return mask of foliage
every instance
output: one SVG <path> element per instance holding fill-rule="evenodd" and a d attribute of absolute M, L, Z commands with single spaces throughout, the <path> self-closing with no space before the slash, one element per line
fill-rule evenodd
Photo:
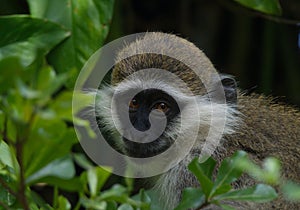
<path fill-rule="evenodd" d="M 238 151 L 231 157 L 224 160 L 221 164 L 217 171 L 218 171 L 217 175 L 214 178 L 213 174 L 216 164 L 215 160 L 211 158 L 200 164 L 197 158 L 192 161 L 189 166 L 189 170 L 196 176 L 201 186 L 198 188 L 188 188 L 184 190 L 182 199 L 180 203 L 176 208 L 176 210 L 182 210 L 190 208 L 195 208 L 199 209 L 211 204 L 219 206 L 225 209 L 234 209 L 233 207 L 223 203 L 222 202 L 227 200 L 234 201 L 268 202 L 278 197 L 274 188 L 269 185 L 263 184 L 258 184 L 242 189 L 233 189 L 231 185 L 232 183 L 241 177 L 242 173 L 246 172 L 257 180 L 266 183 L 283 188 L 282 193 L 290 200 L 299 201 L 299 193 L 300 187 L 293 183 L 281 180 L 280 171 L 280 165 L 278 159 L 270 158 L 266 159 L 263 164 L 264 168 L 262 169 L 248 158 L 246 153 L 242 151 Z"/>
<path fill-rule="evenodd" d="M 0 68 L 1 72 L 0 83 L 0 207 L 6 209 L 78 209 L 82 207 L 90 209 L 103 209 L 103 207 L 110 209 L 129 209 L 133 206 L 142 209 L 148 209 L 148 199 L 142 190 L 135 200 L 129 197 L 129 189 L 120 185 L 116 185 L 100 194 L 102 187 L 110 175 L 109 169 L 104 169 L 94 166 L 80 154 L 72 153 L 71 148 L 78 142 L 72 124 L 73 123 L 83 126 L 92 133 L 87 122 L 80 119 L 72 119 L 72 98 L 73 92 L 70 90 L 80 69 L 92 53 L 96 51 L 104 42 L 112 14 L 113 1 L 83 1 L 50 1 L 28 0 L 30 11 L 30 15 L 13 15 L 0 17 L 1 30 L 0 51 Z M 40 183 L 54 187 L 54 198 L 52 203 L 47 203 L 31 188 Z M 77 205 L 72 207 L 69 200 L 59 193 L 62 190 L 74 192 L 80 197 Z M 90 102 L 91 98 L 81 93 L 77 93 L 84 103 L 77 110 L 73 110 L 76 113 Z M 74 162 L 86 169 L 76 177 Z M 124 203 L 118 208 L 117 203 Z"/>
<path fill-rule="evenodd" d="M 261 12 L 271 15 L 281 15 L 282 11 L 279 1 L 280 0 L 267 0 L 269 1 L 263 0 L 254 0 L 256 1 L 250 0 L 233 0 L 236 2 L 244 6 L 252 9 Z"/>
<path fill-rule="evenodd" d="M 45 19 L 49 22 L 52 22 L 57 24 L 69 32 L 71 35 L 57 46 L 47 56 L 49 62 L 55 69 L 57 71 L 61 73 L 68 72 L 73 69 L 76 69 L 77 74 L 83 65 L 90 56 L 104 44 L 104 41 L 108 33 L 109 27 L 111 20 L 114 0 L 87 0 L 83 1 L 75 0 L 46 0 L 42 1 L 36 0 L 28 0 L 31 16 L 34 18 Z M 74 77 L 67 82 L 68 87 L 71 87 L 75 83 L 76 73 Z"/>

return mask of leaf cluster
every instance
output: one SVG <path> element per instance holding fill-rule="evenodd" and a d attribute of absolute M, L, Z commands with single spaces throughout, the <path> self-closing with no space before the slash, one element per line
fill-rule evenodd
<path fill-rule="evenodd" d="M 0 16 L 0 76 L 0 209 L 78 209 L 82 206 L 86 206 L 95 198 L 105 201 L 110 197 L 98 198 L 100 190 L 110 173 L 102 168 L 90 165 L 83 173 L 77 176 L 74 163 L 80 159 L 80 154 L 72 153 L 71 149 L 78 141 L 72 124 L 75 124 L 86 128 L 91 136 L 93 133 L 87 121 L 74 117 L 81 109 L 90 103 L 92 99 L 82 93 L 76 93 L 81 102 L 76 108 L 72 110 L 73 85 L 78 74 L 84 63 L 98 48 L 102 46 L 107 35 L 113 8 L 113 0 L 96 1 L 92 0 L 83 1 L 73 0 L 48 0 L 44 1 L 34 0 L 28 0 L 29 14 Z M 43 185 L 52 186 L 54 190 L 53 203 L 47 203 L 31 188 L 37 185 Z M 59 193 L 62 190 L 74 192 L 81 197 L 76 207 L 72 207 L 69 201 Z M 123 202 L 127 202 L 128 192 L 123 190 L 123 193 L 117 192 Z M 131 201 L 134 205 L 138 205 L 135 201 Z M 114 188 L 122 189 L 121 185 Z M 116 190 L 111 194 L 115 196 Z"/>
<path fill-rule="evenodd" d="M 223 160 L 220 166 L 217 170 L 217 174 L 213 175 L 216 168 L 216 161 L 210 157 L 204 162 L 200 163 L 197 157 L 189 164 L 189 169 L 196 177 L 199 182 L 201 187 L 195 188 L 188 188 L 184 190 L 181 202 L 175 209 L 178 210 L 182 210 L 191 208 L 200 209 L 210 205 L 214 205 L 222 207 L 224 209 L 236 209 L 227 203 L 234 205 L 235 202 L 256 202 L 258 203 L 271 201 L 278 197 L 277 193 L 273 186 L 279 186 L 287 200 L 300 201 L 299 192 L 300 192 L 300 188 L 297 184 L 287 181 L 282 180 L 280 172 L 280 164 L 278 160 L 274 158 L 267 158 L 263 163 L 263 169 L 249 159 L 246 152 L 242 151 L 238 151 L 230 157 Z M 258 184 L 240 189 L 233 188 L 232 184 L 240 178 L 244 172 L 251 176 L 258 181 Z"/>

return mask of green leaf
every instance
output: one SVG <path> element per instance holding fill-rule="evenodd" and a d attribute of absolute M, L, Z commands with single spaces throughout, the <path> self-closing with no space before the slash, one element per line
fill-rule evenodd
<path fill-rule="evenodd" d="M 53 21 L 62 25 L 72 32 L 72 36 L 55 49 L 48 57 L 51 65 L 52 65 L 60 72 L 65 72 L 75 68 L 79 72 L 83 65 L 92 54 L 102 46 L 107 35 L 112 16 L 114 0 L 88 0 L 84 1 L 72 0 L 46 0 L 42 1 L 28 0 L 31 14 L 35 17 L 44 18 Z M 74 82 L 74 80 L 70 80 L 70 86 L 72 81 Z"/>
<path fill-rule="evenodd" d="M 49 108 L 55 112 L 60 119 L 62 119 L 70 121 L 74 120 L 74 122 L 78 122 L 76 120 L 76 115 L 79 111 L 88 106 L 91 104 L 93 99 L 91 95 L 84 94 L 82 93 L 77 93 L 79 92 L 74 93 L 71 91 L 64 91 L 56 97 L 54 101 L 50 104 Z M 75 99 L 73 98 L 73 94 L 77 94 L 76 95 Z M 72 105 L 73 102 L 73 107 Z"/>
<path fill-rule="evenodd" d="M 93 129 L 91 128 L 90 123 L 88 120 L 84 120 L 77 117 L 73 116 L 73 123 L 78 126 L 80 126 L 86 129 L 87 133 L 88 133 L 89 137 L 94 138 L 96 137 L 96 135 Z M 81 140 L 82 136 L 79 136 L 79 140 Z"/>
<path fill-rule="evenodd" d="M 24 72 L 24 67 L 22 66 L 20 62 L 20 58 L 16 57 L 8 57 L 6 58 L 0 59 L 0 71 L 1 75 L 0 80 L 0 93 L 7 92 L 7 90 L 8 90 L 15 85 L 15 79 L 21 76 L 23 70 Z"/>
<path fill-rule="evenodd" d="M 39 18 L 43 19 L 44 18 L 60 24 L 64 26 L 64 27 L 71 26 L 71 19 L 67 17 L 71 16 L 70 15 L 70 0 L 45 0 L 41 1 L 35 0 L 27 0 L 27 1 L 29 5 L 30 13 L 32 17 Z M 69 7 L 68 5 L 69 2 Z"/>
<path fill-rule="evenodd" d="M 275 190 L 271 186 L 263 184 L 258 184 L 258 185 L 246 189 L 231 191 L 227 193 L 217 196 L 213 199 L 218 200 L 238 200 L 243 201 L 262 202 L 267 202 L 277 198 L 277 194 Z"/>
<path fill-rule="evenodd" d="M 112 201 L 108 202 L 107 201 L 107 206 L 106 210 L 117 210 L 118 204 L 116 202 Z"/>
<path fill-rule="evenodd" d="M 57 210 L 67 210 L 71 209 L 71 205 L 69 201 L 64 197 L 63 196 L 59 196 L 58 199 L 58 206 Z"/>
<path fill-rule="evenodd" d="M 282 191 L 284 195 L 288 200 L 292 201 L 296 201 L 300 202 L 300 184 L 295 183 L 291 181 L 287 181 L 289 182 L 283 184 L 282 189 Z"/>
<path fill-rule="evenodd" d="M 74 91 L 72 98 L 72 113 L 73 111 L 72 119 L 74 124 L 78 126 L 81 126 L 85 128 L 88 134 L 91 138 L 95 138 L 96 136 L 96 135 L 92 128 L 91 130 L 90 123 L 88 120 L 80 119 L 76 114 L 82 109 L 91 105 L 93 101 L 93 97 L 92 95 L 77 91 Z"/>
<path fill-rule="evenodd" d="M 281 15 L 282 11 L 280 4 L 278 0 L 233 0 L 244 6 L 267 14 L 274 15 Z"/>
<path fill-rule="evenodd" d="M 71 95 L 73 104 L 72 109 L 73 107 L 73 113 L 77 113 L 84 108 L 93 104 L 94 100 L 94 96 L 92 94 L 88 94 L 85 92 L 78 91 L 74 91 L 72 97 Z"/>
<path fill-rule="evenodd" d="M 42 178 L 39 180 L 38 181 L 42 183 L 46 183 L 51 186 L 55 187 L 59 187 L 60 189 L 65 190 L 71 192 L 83 193 L 85 189 L 85 184 L 80 177 L 76 177 L 69 179 L 63 179 L 56 177 L 44 177 L 46 178 Z"/>
<path fill-rule="evenodd" d="M 34 99 L 39 98 L 42 94 L 42 92 L 35 90 L 27 86 L 21 79 L 17 78 L 16 80 L 16 84 L 20 94 L 23 98 L 28 99 Z"/>
<path fill-rule="evenodd" d="M 56 45 L 70 35 L 70 33 L 57 24 L 46 20 L 38 19 L 23 15 L 16 15 L 14 16 L 4 16 L 0 17 L 0 23 L 1 27 L 0 34 L 0 60 L 6 57 L 10 57 L 14 56 L 20 58 L 23 65 L 27 66 L 33 62 L 39 54 L 45 55 Z"/>
<path fill-rule="evenodd" d="M 153 196 L 151 199 L 150 196 L 148 194 L 150 191 L 146 191 L 148 192 L 146 193 L 144 189 L 141 189 L 138 194 L 135 195 L 131 197 L 133 200 L 139 202 L 134 204 L 139 205 L 139 208 L 142 210 L 148 210 L 152 209 L 153 210 L 158 209 L 162 209 L 157 207 L 155 208 L 154 206 L 158 203 L 157 200 L 157 199 L 152 200 Z M 155 194 L 155 192 L 150 192 L 153 194 Z"/>
<path fill-rule="evenodd" d="M 11 152 L 11 149 L 5 142 L 0 140 L 0 163 L 4 164 L 4 165 L 9 167 L 15 170 L 16 171 L 14 168 L 15 167 L 15 163 L 17 162 L 14 154 L 12 150 Z"/>
<path fill-rule="evenodd" d="M 218 189 L 215 190 L 213 194 L 214 196 L 225 193 L 231 190 L 232 188 L 233 187 L 229 184 L 225 184 L 221 185 Z"/>
<path fill-rule="evenodd" d="M 38 205 L 32 202 L 29 204 L 29 206 L 30 210 L 40 210 L 38 206 L 36 206 Z"/>
<path fill-rule="evenodd" d="M 123 204 L 117 208 L 119 209 L 117 210 L 134 210 L 134 209 L 131 205 L 127 204 Z"/>
<path fill-rule="evenodd" d="M 29 138 L 24 145 L 24 158 L 23 162 L 26 173 L 25 172 L 26 176 L 29 176 L 43 167 L 52 161 L 58 158 L 57 152 L 62 149 L 65 151 L 65 147 L 64 149 L 63 146 L 70 139 L 63 139 L 67 129 L 67 127 L 65 123 L 61 121 L 56 119 L 50 120 L 45 120 L 38 118 L 34 121 L 32 128 Z M 67 154 L 61 155 L 63 156 Z"/>
<path fill-rule="evenodd" d="M 70 179 L 74 177 L 75 173 L 75 169 L 71 156 L 68 155 L 68 156 L 63 157 L 55 160 L 50 163 L 30 176 L 26 179 L 26 183 L 35 183 L 41 179 L 41 178 L 48 177 L 57 177 L 63 179 Z"/>
<path fill-rule="evenodd" d="M 94 200 L 88 199 L 84 197 L 82 197 L 80 201 L 81 201 L 82 204 L 85 208 L 86 209 L 102 210 L 106 210 L 108 205 L 107 202 L 103 201 Z"/>
<path fill-rule="evenodd" d="M 57 75 L 53 68 L 49 66 L 44 66 L 39 72 L 38 78 L 37 85 L 36 89 L 42 92 L 44 94 L 42 94 L 44 101 L 46 98 L 46 102 L 50 99 L 52 94 L 53 94 L 57 91 L 64 85 L 68 78 L 69 77 L 68 74 L 61 74 Z"/>
<path fill-rule="evenodd" d="M 3 187 L 0 184 L 0 202 L 2 202 L 8 205 L 9 206 L 13 205 L 16 201 L 16 198 L 11 194 Z M 12 179 L 8 176 L 0 175 L 0 179 L 1 179 L 8 184 L 12 182 Z M 0 208 L 1 210 L 1 206 L 0 204 Z"/>
<path fill-rule="evenodd" d="M 142 208 L 142 209 L 148 206 L 149 205 L 142 202 L 134 200 L 129 197 L 129 193 L 127 189 L 125 187 L 118 184 L 115 184 L 114 186 L 107 190 L 101 193 L 99 197 L 94 198 L 94 200 L 101 201 L 115 202 L 122 203 L 127 203 L 135 207 Z"/>
<path fill-rule="evenodd" d="M 223 204 L 220 204 L 220 208 L 221 206 L 223 210 L 235 210 L 235 208 L 231 206 Z"/>
<path fill-rule="evenodd" d="M 92 197 L 95 197 L 100 191 L 100 190 L 106 181 L 109 177 L 111 173 L 108 171 L 112 171 L 109 169 L 104 169 L 101 167 L 96 167 L 92 168 L 87 171 L 87 175 L 88 183 L 90 191 Z"/>
<path fill-rule="evenodd" d="M 209 168 L 208 165 L 203 163 L 201 165 L 198 161 L 198 158 L 195 158 L 189 165 L 188 167 L 191 172 L 196 176 L 201 185 L 202 190 L 206 197 L 207 199 L 209 195 L 210 194 L 213 187 L 213 183 L 206 175 L 206 174 L 210 174 L 210 171 L 209 173 L 205 172 L 205 169 Z M 216 164 L 212 162 L 213 161 L 208 160 L 212 165 Z"/>
<path fill-rule="evenodd" d="M 279 184 L 281 171 L 281 168 L 279 160 L 275 158 L 266 158 L 263 163 L 263 169 L 262 169 L 247 157 L 240 159 L 237 163 L 237 168 L 247 173 L 256 179 L 263 182 L 275 185 Z"/>
<path fill-rule="evenodd" d="M 90 169 L 94 167 L 93 163 L 89 160 L 87 158 L 84 154 L 80 153 L 77 153 L 73 154 L 74 161 L 81 167 L 86 170 Z"/>
<path fill-rule="evenodd" d="M 14 123 L 11 119 L 7 119 L 7 137 L 11 142 L 15 143 L 16 141 L 17 131 L 15 121 Z M 9 114 L 5 113 L 6 116 Z"/>
<path fill-rule="evenodd" d="M 142 210 L 159 210 L 163 209 L 162 203 L 161 202 L 161 198 L 157 192 L 157 191 L 156 191 L 152 189 L 145 191 L 146 196 L 147 194 L 147 198 L 145 200 L 141 199 L 141 191 L 140 193 L 133 196 L 132 198 L 137 201 L 141 201 L 144 202 L 144 207 L 141 207 Z"/>
<path fill-rule="evenodd" d="M 183 192 L 181 201 L 177 207 L 176 206 L 175 210 L 184 210 L 192 208 L 198 208 L 205 203 L 205 195 L 202 190 L 203 189 L 197 188 L 186 188 Z"/>
<path fill-rule="evenodd" d="M 263 163 L 263 167 L 264 171 L 263 174 L 265 174 L 263 181 L 274 185 L 279 184 L 279 182 L 281 174 L 281 169 L 280 162 L 278 159 L 271 157 L 267 158 L 266 158 Z"/>
<path fill-rule="evenodd" d="M 95 132 L 91 129 L 90 124 L 88 120 L 83 120 L 77 117 L 76 115 L 82 108 L 86 107 L 91 104 L 92 99 L 93 99 L 91 95 L 87 95 L 82 93 L 78 93 L 78 92 L 74 93 L 70 91 L 64 91 L 56 97 L 54 101 L 50 104 L 49 109 L 50 111 L 56 113 L 57 117 L 63 120 L 72 121 L 76 125 L 84 127 L 87 131 L 90 137 L 95 137 Z M 77 94 L 76 95 L 75 99 L 73 98 L 73 94 Z"/>
<path fill-rule="evenodd" d="M 213 189 L 211 193 L 210 197 L 215 195 L 218 193 L 224 193 L 224 189 L 229 189 L 228 185 L 235 181 L 236 180 L 241 176 L 243 172 L 237 167 L 238 162 L 244 158 L 246 157 L 246 153 L 242 151 L 237 151 L 233 156 L 222 161 L 220 168 L 219 168 L 217 176 L 214 185 Z"/>
<path fill-rule="evenodd" d="M 139 193 L 139 199 L 141 202 L 150 203 L 151 201 L 150 197 L 148 196 L 144 189 L 141 189 Z"/>
<path fill-rule="evenodd" d="M 72 94 L 74 94 L 70 91 L 64 91 L 56 97 L 54 101 L 50 104 L 49 108 L 55 112 L 58 118 L 65 120 L 72 121 Z"/>
<path fill-rule="evenodd" d="M 202 169 L 203 169 L 204 174 L 210 179 L 212 180 L 212 175 L 216 165 L 216 161 L 211 157 L 209 157 L 206 161 L 200 164 Z"/>
<path fill-rule="evenodd" d="M 116 201 L 121 203 L 125 203 L 127 200 L 128 199 L 127 190 L 124 186 L 117 184 L 116 183 L 113 187 L 101 193 L 101 194 L 98 199 L 102 200 L 111 201 Z"/>
<path fill-rule="evenodd" d="M 25 173 L 26 177 L 28 177 L 48 164 L 52 161 L 59 158 L 69 154 L 73 145 L 78 142 L 75 132 L 73 128 L 67 128 L 64 122 L 56 119 L 50 120 L 36 119 L 36 120 L 32 128 L 32 131 L 29 137 L 24 146 L 24 163 Z M 52 150 L 55 149 L 55 152 Z"/>
<path fill-rule="evenodd" d="M 23 126 L 28 123 L 28 122 L 33 111 L 33 108 L 31 104 L 22 97 L 19 91 L 13 89 L 9 89 L 5 96 L 0 97 L 0 106 L 1 108 L 8 118 L 8 124 L 9 124 L 11 120 L 12 124 L 10 125 L 9 125 L 12 132 L 14 128 L 18 128 L 18 126 Z M 18 130 L 18 133 L 22 135 L 21 130 Z"/>

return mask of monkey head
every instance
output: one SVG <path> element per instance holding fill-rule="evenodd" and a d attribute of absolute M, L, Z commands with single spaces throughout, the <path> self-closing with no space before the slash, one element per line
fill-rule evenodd
<path fill-rule="evenodd" d="M 113 144 L 119 152 L 134 158 L 150 158 L 165 153 L 162 158 L 167 162 L 174 159 L 176 163 L 196 144 L 200 144 L 206 148 L 206 155 L 211 154 L 223 135 L 233 132 L 236 120 L 234 107 L 237 99 L 236 83 L 233 78 L 225 75 L 219 75 L 209 60 L 202 51 L 186 40 L 174 35 L 159 33 L 146 33 L 143 37 L 128 45 L 118 52 L 112 74 L 111 85 L 102 87 L 98 93 L 102 98 L 96 106 L 96 113 L 101 119 L 100 123 L 105 124 L 107 129 L 118 130 L 120 135 L 118 142 Z M 172 154 L 166 152 L 170 150 Z"/>

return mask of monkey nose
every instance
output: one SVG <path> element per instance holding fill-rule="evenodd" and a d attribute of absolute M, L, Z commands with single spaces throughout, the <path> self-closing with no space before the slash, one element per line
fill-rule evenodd
<path fill-rule="evenodd" d="M 137 131 L 133 129 L 129 130 L 127 130 L 124 136 L 127 140 L 138 143 L 148 143 L 153 141 L 156 139 L 150 139 L 152 135 L 150 135 L 148 134 L 150 133 Z"/>

